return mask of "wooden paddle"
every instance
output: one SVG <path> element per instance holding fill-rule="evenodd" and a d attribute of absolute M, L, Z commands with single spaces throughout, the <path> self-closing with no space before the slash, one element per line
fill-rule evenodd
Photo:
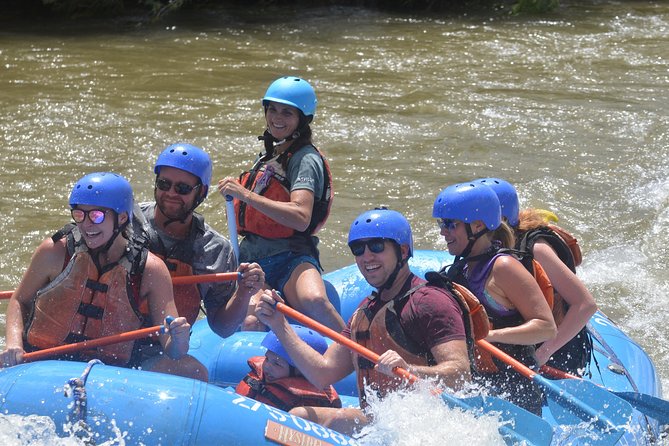
<path fill-rule="evenodd" d="M 173 284 L 178 285 L 211 282 L 234 281 L 242 278 L 242 273 L 238 272 L 229 272 L 227 273 L 217 273 L 197 275 L 182 276 L 174 277 L 172 280 Z M 12 289 L 7 291 L 0 291 L 0 299 L 10 299 L 14 291 Z"/>
<path fill-rule="evenodd" d="M 547 446 L 551 444 L 553 433 L 552 428 L 549 423 L 537 416 L 502 399 L 493 397 L 479 397 L 457 398 L 438 389 L 433 393 L 440 394 L 443 401 L 451 407 L 455 407 L 468 411 L 478 412 L 483 411 L 498 415 L 503 422 L 499 427 L 500 432 L 507 442 L 514 444 L 536 445 Z M 379 360 L 379 355 L 313 319 L 278 301 L 275 307 L 278 311 L 357 353 L 376 364 Z M 411 383 L 415 383 L 420 378 L 400 367 L 393 369 L 393 373 Z"/>
<path fill-rule="evenodd" d="M 30 362 L 40 360 L 58 355 L 73 353 L 85 350 L 109 345 L 117 343 L 125 342 L 156 335 L 164 331 L 164 325 L 158 325 L 150 327 L 126 332 L 100 338 L 88 340 L 76 343 L 64 345 L 27 353 L 23 355 L 24 362 Z"/>
<path fill-rule="evenodd" d="M 576 425 L 584 421 L 593 425 L 599 429 L 599 439 L 591 444 L 606 445 L 612 445 L 616 444 L 624 432 L 625 427 L 631 418 L 633 410 L 630 404 L 589 381 L 583 380 L 568 380 L 550 381 L 485 340 L 478 340 L 475 344 L 500 360 L 509 365 L 520 374 L 534 382 L 546 391 L 550 409 L 555 418 L 564 424 Z"/>
<path fill-rule="evenodd" d="M 630 391 L 613 391 L 602 386 L 604 389 L 631 404 L 637 410 L 655 419 L 662 424 L 669 424 L 669 401 L 653 396 L 648 394 Z M 582 380 L 582 378 L 564 371 L 545 365 L 540 368 L 540 372 L 551 377 L 561 379 L 575 379 Z"/>

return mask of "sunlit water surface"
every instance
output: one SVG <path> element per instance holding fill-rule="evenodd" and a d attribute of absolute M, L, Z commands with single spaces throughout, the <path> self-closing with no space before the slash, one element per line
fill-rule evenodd
<path fill-rule="evenodd" d="M 349 223 L 362 211 L 383 203 L 406 214 L 413 226 L 417 249 L 446 249 L 430 212 L 435 195 L 447 185 L 477 177 L 498 176 L 515 183 L 524 206 L 552 209 L 581 242 L 585 259 L 578 272 L 604 311 L 647 350 L 656 363 L 665 388 L 669 385 L 668 278 L 669 242 L 669 3 L 622 1 L 617 2 L 564 2 L 557 13 L 541 17 L 509 18 L 393 15 L 348 8 L 243 13 L 224 10 L 198 17 L 151 26 L 68 24 L 49 28 L 28 24 L 4 24 L 0 31 L 0 123 L 2 188 L 0 229 L 6 238 L 0 247 L 0 288 L 10 290 L 18 283 L 37 244 L 68 221 L 67 199 L 74 180 L 91 171 L 112 170 L 130 178 L 139 201 L 152 199 L 153 163 L 160 150 L 174 141 L 187 141 L 208 149 L 215 161 L 214 178 L 239 175 L 261 148 L 256 139 L 263 129 L 260 99 L 270 81 L 282 74 L 299 74 L 312 82 L 320 99 L 314 126 L 316 144 L 328 154 L 335 180 L 336 202 L 321 239 L 322 263 L 328 272 L 353 262 L 345 244 Z M 442 444 L 445 433 L 434 429 L 436 423 L 449 432 L 449 417 L 434 400 L 428 403 L 412 402 L 417 416 L 408 425 L 422 444 Z M 22 429 L 0 416 L 0 442 L 7 444 L 56 444 L 46 422 L 28 420 Z M 227 234 L 223 199 L 213 191 L 201 209 L 210 224 Z M 475 430 L 459 444 L 493 444 L 494 426 Z M 388 402 L 387 414 L 378 418 L 390 428 L 402 420 L 391 415 L 402 403 Z M 379 428 L 378 434 L 398 444 L 419 444 L 403 440 L 401 427 L 395 434 Z M 4 303 L 0 303 L 0 335 L 4 332 Z"/>

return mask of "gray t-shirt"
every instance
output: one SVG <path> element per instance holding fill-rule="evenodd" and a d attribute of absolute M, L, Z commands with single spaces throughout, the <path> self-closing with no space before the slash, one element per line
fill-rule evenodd
<path fill-rule="evenodd" d="M 194 213 L 193 225 L 190 231 L 197 231 L 193 241 L 192 252 L 192 268 L 195 275 L 209 274 L 236 271 L 238 266 L 237 260 L 232 249 L 230 242 L 206 223 L 201 215 Z M 137 212 L 137 205 L 134 212 L 133 225 L 135 233 L 140 228 L 147 235 L 151 231 L 158 236 L 165 251 L 157 253 L 163 255 L 173 251 L 178 243 L 189 241 L 176 239 L 168 235 L 155 225 L 154 216 L 156 203 L 152 202 L 138 204 L 142 212 Z M 207 312 L 215 312 L 219 308 L 226 305 L 235 292 L 237 285 L 237 281 L 227 281 L 225 282 L 215 282 L 199 283 L 198 288 Z"/>
<path fill-rule="evenodd" d="M 321 199 L 325 185 L 324 169 L 323 160 L 315 148 L 311 146 L 305 146 L 292 155 L 288 164 L 286 175 L 291 186 L 290 191 L 306 189 L 314 193 L 314 202 Z M 240 244 L 240 259 L 244 262 L 250 262 L 288 251 L 296 253 L 314 255 L 307 238 L 302 235 L 295 235 L 289 238 L 273 239 L 267 238 L 254 234 L 247 234 Z M 317 237 L 311 236 L 314 247 L 319 242 Z"/>

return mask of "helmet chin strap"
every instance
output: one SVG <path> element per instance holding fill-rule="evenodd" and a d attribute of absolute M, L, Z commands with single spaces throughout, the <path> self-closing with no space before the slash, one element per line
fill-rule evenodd
<path fill-rule="evenodd" d="M 390 289 L 393 285 L 396 279 L 399 272 L 405 263 L 409 259 L 402 259 L 400 244 L 394 243 L 395 250 L 398 261 L 397 262 L 394 270 L 384 284 L 377 289 L 377 295 L 381 293 L 383 290 Z"/>
<path fill-rule="evenodd" d="M 469 241 L 466 247 L 460 255 L 456 256 L 456 261 L 460 259 L 468 259 L 471 252 L 475 243 L 478 239 L 489 231 L 486 226 L 480 231 L 478 233 L 474 234 L 471 229 L 471 225 L 468 223 L 466 223 L 466 229 Z"/>
<path fill-rule="evenodd" d="M 262 136 L 258 136 L 258 140 L 264 141 L 265 149 L 267 153 L 271 155 L 275 147 L 284 143 L 292 141 L 300 137 L 303 129 L 311 123 L 313 117 L 306 117 L 300 110 L 300 116 L 298 125 L 296 130 L 288 137 L 281 140 L 274 137 L 269 130 L 269 126 L 264 132 Z M 265 115 L 267 112 L 267 107 L 265 107 Z"/>
<path fill-rule="evenodd" d="M 117 219 L 114 219 L 114 225 L 113 234 L 105 245 L 101 247 L 97 248 L 93 250 L 90 250 L 92 254 L 95 254 L 96 261 L 99 262 L 99 256 L 104 253 L 107 253 L 117 238 L 128 225 L 131 219 L 126 220 L 126 222 L 119 226 Z"/>
<path fill-rule="evenodd" d="M 298 138 L 301 134 L 298 128 L 293 134 L 286 138 L 280 140 L 273 136 L 267 128 L 262 136 L 258 136 L 258 140 L 265 142 L 266 149 L 271 148 L 272 150 L 278 146 L 287 142 L 293 141 Z"/>

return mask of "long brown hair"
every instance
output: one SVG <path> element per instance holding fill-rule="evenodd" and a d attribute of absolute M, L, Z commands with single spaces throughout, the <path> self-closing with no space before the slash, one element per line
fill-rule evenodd
<path fill-rule="evenodd" d="M 497 229 L 492 232 L 492 239 L 497 240 L 501 243 L 501 247 L 506 248 L 514 248 L 516 242 L 515 233 L 512 227 L 507 223 L 504 220 Z"/>

